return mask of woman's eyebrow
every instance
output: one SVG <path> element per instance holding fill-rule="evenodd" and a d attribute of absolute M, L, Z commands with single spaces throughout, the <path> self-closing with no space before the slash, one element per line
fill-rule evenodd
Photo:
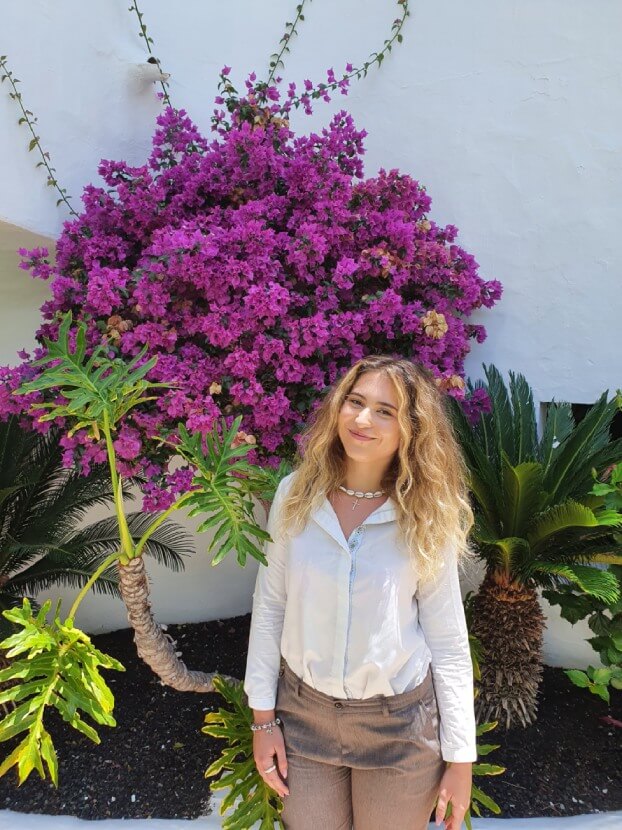
<path fill-rule="evenodd" d="M 377 401 L 377 403 L 391 408 L 397 411 L 397 407 L 390 403 L 381 401 Z M 359 392 L 354 390 L 353 390 L 348 394 L 354 394 L 366 400 L 366 396 Z"/>

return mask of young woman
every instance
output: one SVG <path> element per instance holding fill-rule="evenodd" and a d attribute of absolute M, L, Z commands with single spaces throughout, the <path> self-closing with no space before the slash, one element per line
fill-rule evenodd
<path fill-rule="evenodd" d="M 254 758 L 263 780 L 284 798 L 283 821 L 288 830 L 399 830 L 425 830 L 437 796 L 436 823 L 440 825 L 450 801 L 453 815 L 445 821 L 447 830 L 459 830 L 470 797 L 472 761 L 476 760 L 472 665 L 458 579 L 458 561 L 468 553 L 466 537 L 472 523 L 462 463 L 444 408 L 442 396 L 428 372 L 407 360 L 374 355 L 358 361 L 328 393 L 303 436 L 299 467 L 279 484 L 268 518 L 267 567 L 260 565 L 254 595 L 248 657 L 244 687 L 254 713 L 253 736 Z"/>

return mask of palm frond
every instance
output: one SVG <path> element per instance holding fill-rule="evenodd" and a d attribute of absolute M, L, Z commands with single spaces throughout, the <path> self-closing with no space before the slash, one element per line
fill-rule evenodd
<path fill-rule="evenodd" d="M 468 421 L 459 402 L 451 398 L 447 402 L 453 428 L 460 444 L 469 472 L 471 490 L 479 506 L 486 516 L 487 524 L 492 528 L 499 528 L 501 501 L 501 481 L 500 472 L 493 463 L 490 455 L 486 448 L 483 428 L 474 429 Z"/>
<path fill-rule="evenodd" d="M 40 501 L 36 501 L 34 494 L 32 508 L 25 517 L 25 538 L 23 533 L 19 535 L 31 542 L 36 539 L 46 538 L 58 541 L 73 531 L 77 523 L 83 519 L 91 508 L 98 506 L 110 506 L 112 499 L 112 489 L 110 480 L 103 466 L 93 470 L 89 476 L 84 476 L 73 470 L 59 471 L 56 479 Z M 134 494 L 128 491 L 127 498 L 132 499 Z"/>
<path fill-rule="evenodd" d="M 509 456 L 512 464 L 516 465 L 524 462 L 537 460 L 537 421 L 532 391 L 523 375 L 509 372 L 510 382 L 510 396 L 512 405 L 513 419 L 514 455 Z"/>
<path fill-rule="evenodd" d="M 550 576 L 562 578 L 576 585 L 584 592 L 599 599 L 608 604 L 615 602 L 620 598 L 620 591 L 617 579 L 612 573 L 591 566 L 575 564 L 571 565 L 541 560 L 533 561 L 533 573 L 544 573 Z"/>
<path fill-rule="evenodd" d="M 19 425 L 17 416 L 12 415 L 6 421 L 0 422 L 0 488 L 4 489 L 14 485 L 18 476 L 20 468 L 20 459 L 29 454 L 32 445 L 36 440 L 36 434 L 22 429 Z"/>
<path fill-rule="evenodd" d="M 527 527 L 535 515 L 541 511 L 546 495 L 543 490 L 543 474 L 541 465 L 537 462 L 526 462 L 513 466 L 504 452 L 503 461 L 503 511 L 501 515 L 504 535 L 511 536 L 524 536 Z"/>
<path fill-rule="evenodd" d="M 575 426 L 571 405 L 564 402 L 552 402 L 547 408 L 545 417 L 542 437 L 538 451 L 538 456 L 543 466 L 544 470 L 548 469 L 555 448 L 567 439 Z"/>
<path fill-rule="evenodd" d="M 583 468 L 586 459 L 590 459 L 609 443 L 609 427 L 617 409 L 616 399 L 608 400 L 606 391 L 593 406 L 579 424 L 575 427 L 567 438 L 554 450 L 550 465 L 545 472 L 544 487 L 549 494 L 549 504 L 563 502 L 574 492 L 573 483 L 576 479 L 578 468 Z"/>
<path fill-rule="evenodd" d="M 473 542 L 480 556 L 486 563 L 489 569 L 502 569 L 508 573 L 512 573 L 522 568 L 525 561 L 530 561 L 530 551 L 528 543 L 523 537 L 506 537 L 495 539 L 474 538 Z"/>
<path fill-rule="evenodd" d="M 88 560 L 96 567 L 109 555 L 120 547 L 120 538 L 116 516 L 110 516 L 81 529 L 62 543 L 63 550 L 72 557 L 72 561 L 79 561 L 84 568 Z M 191 535 L 174 522 L 166 521 L 157 529 L 145 547 L 145 551 L 161 563 L 176 571 L 182 571 L 184 566 L 183 557 L 193 554 L 194 548 Z M 132 512 L 127 515 L 128 526 L 133 539 L 136 543 L 157 517 L 157 513 Z"/>
<path fill-rule="evenodd" d="M 536 558 L 565 563 L 590 561 L 595 555 L 615 553 L 622 550 L 622 546 L 615 541 L 615 529 L 610 527 L 598 525 L 594 527 L 570 527 L 561 530 L 544 538 L 541 543 L 534 547 L 534 554 Z"/>
<path fill-rule="evenodd" d="M 162 564 L 176 572 L 184 570 L 184 558 L 193 555 L 195 551 L 195 545 L 193 536 L 181 526 L 171 521 L 167 521 L 162 523 L 150 537 L 144 548 L 146 553 Z M 158 513 L 145 513 L 137 512 L 128 514 L 128 523 L 131 535 L 137 541 L 157 517 Z"/>
<path fill-rule="evenodd" d="M 82 569 L 64 564 L 59 567 L 48 561 L 46 557 L 14 577 L 11 581 L 11 587 L 23 595 L 35 595 L 47 590 L 56 585 L 62 585 L 74 589 L 79 589 L 83 587 L 91 576 L 95 568 Z M 92 585 L 94 592 L 116 597 L 120 597 L 118 586 L 118 574 L 116 566 L 112 566 L 104 571 Z"/>
<path fill-rule="evenodd" d="M 481 420 L 486 436 L 486 450 L 494 459 L 496 465 L 500 473 L 502 455 L 503 451 L 513 462 L 516 457 L 515 446 L 515 437 L 513 424 L 514 418 L 509 394 L 501 374 L 494 365 L 483 366 L 487 381 L 487 389 L 491 402 L 492 408 L 490 413 Z"/>
<path fill-rule="evenodd" d="M 595 482 L 591 474 L 594 469 L 600 472 L 622 459 L 622 438 L 607 443 L 599 449 L 592 453 L 588 453 L 578 461 L 568 475 L 566 485 L 566 498 L 579 498 L 589 491 Z"/>
<path fill-rule="evenodd" d="M 589 507 L 575 501 L 569 501 L 549 507 L 534 518 L 529 527 L 527 536 L 535 551 L 543 544 L 548 541 L 548 537 L 567 529 L 587 528 L 599 526 L 599 522 L 594 513 Z"/>

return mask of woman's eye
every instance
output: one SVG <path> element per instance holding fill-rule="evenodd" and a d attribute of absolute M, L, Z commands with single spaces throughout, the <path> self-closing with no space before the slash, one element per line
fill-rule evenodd
<path fill-rule="evenodd" d="M 346 395 L 346 401 L 352 405 L 358 407 L 363 406 L 363 402 L 360 400 Z M 392 417 L 393 413 L 385 409 L 376 410 L 379 414 L 386 416 Z"/>

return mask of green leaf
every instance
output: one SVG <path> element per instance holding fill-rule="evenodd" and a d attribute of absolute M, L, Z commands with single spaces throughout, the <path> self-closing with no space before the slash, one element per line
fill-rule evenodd
<path fill-rule="evenodd" d="M 589 678 L 585 672 L 578 670 L 565 670 L 564 674 L 565 673 L 569 678 L 573 684 L 579 687 L 584 688 L 589 687 L 590 683 Z"/>
<path fill-rule="evenodd" d="M 48 732 L 44 730 L 41 740 L 41 755 L 46 763 L 48 768 L 49 774 L 54 786 L 58 786 L 58 761 L 56 752 L 51 738 Z"/>
<path fill-rule="evenodd" d="M 556 563 L 538 560 L 533 563 L 533 569 L 535 573 L 539 572 L 562 577 L 576 584 L 586 593 L 607 603 L 616 601 L 620 596 L 620 590 L 617 580 L 611 573 L 586 565 Z"/>
<path fill-rule="evenodd" d="M 471 796 L 473 801 L 477 801 L 479 802 L 488 809 L 495 814 L 499 814 L 501 810 L 498 804 L 490 797 L 483 792 L 483 791 L 473 783 Z"/>
<path fill-rule="evenodd" d="M 542 484 L 543 480 L 543 472 L 540 464 L 536 462 L 524 462 L 515 466 L 511 465 L 507 456 L 503 453 L 502 461 L 503 477 L 503 499 L 504 509 L 501 514 L 505 536 L 512 537 L 525 536 L 527 527 L 532 520 L 533 516 L 541 510 L 544 503 L 545 497 Z"/>
<path fill-rule="evenodd" d="M 498 765 L 483 763 L 474 763 L 472 769 L 473 775 L 480 776 L 492 776 L 499 775 L 505 772 L 506 768 Z"/>
<path fill-rule="evenodd" d="M 10 641 L 13 650 L 27 651 L 18 641 L 22 638 L 22 645 L 30 643 L 28 659 L 16 661 L 3 670 L 4 681 L 23 680 L 19 686 L 5 690 L 4 699 L 22 701 L 0 721 L 0 740 L 5 741 L 22 732 L 28 733 L 21 744 L 5 761 L 0 769 L 1 775 L 17 763 L 20 783 L 26 780 L 34 769 L 45 778 L 45 767 L 55 786 L 58 781 L 58 761 L 51 737 L 44 727 L 44 717 L 50 707 L 56 708 L 63 718 L 75 728 L 98 743 L 99 736 L 80 716 L 80 711 L 84 712 L 99 724 L 115 725 L 111 713 L 114 699 L 99 671 L 100 666 L 112 668 L 120 666 L 118 662 L 94 648 L 88 636 L 72 625 L 60 622 L 60 602 L 56 607 L 52 621 L 47 623 L 47 614 L 51 607 L 49 600 L 34 614 L 28 601 L 24 600 L 22 606 L 7 612 L 18 627 L 18 631 L 3 642 Z M 45 639 L 49 646 L 47 654 L 39 653 L 40 639 Z"/>

